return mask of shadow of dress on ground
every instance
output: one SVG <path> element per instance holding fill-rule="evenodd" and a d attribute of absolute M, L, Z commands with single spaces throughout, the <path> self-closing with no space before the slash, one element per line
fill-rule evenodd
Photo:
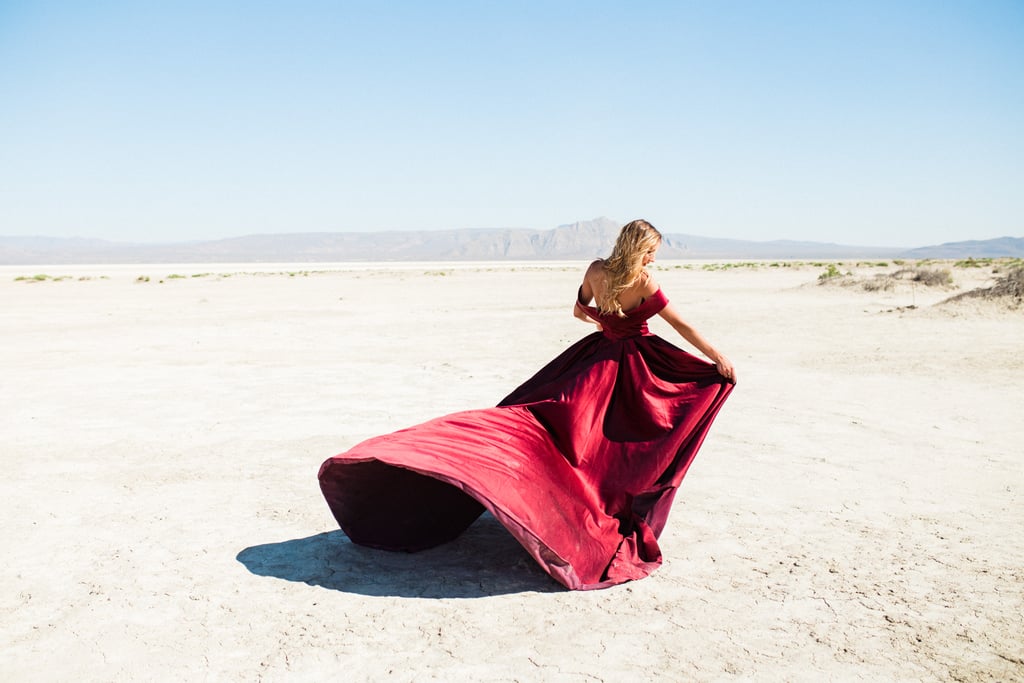
<path fill-rule="evenodd" d="M 319 471 L 320 488 L 341 529 L 356 543 L 384 549 L 416 551 L 456 539 L 486 508 L 504 525 L 543 569 L 569 589 L 597 589 L 645 577 L 663 561 L 657 540 L 663 529 L 676 491 L 732 387 L 713 366 L 648 332 L 647 321 L 669 302 L 660 289 L 621 318 L 578 303 L 603 328 L 572 345 L 494 407 L 453 413 L 395 433 L 372 438 L 324 462 Z"/>

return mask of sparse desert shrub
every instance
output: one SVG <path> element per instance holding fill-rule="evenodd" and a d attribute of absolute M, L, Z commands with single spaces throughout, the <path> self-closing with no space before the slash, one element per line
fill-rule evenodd
<path fill-rule="evenodd" d="M 893 291 L 899 282 L 908 282 L 929 287 L 952 287 L 952 277 L 949 270 L 937 270 L 921 268 L 903 268 L 891 273 L 878 273 L 871 277 L 861 278 L 853 277 L 852 273 L 844 273 L 834 264 L 829 264 L 827 270 L 818 276 L 819 284 L 833 283 L 846 287 L 858 287 L 870 292 Z"/>
<path fill-rule="evenodd" d="M 946 269 L 936 269 L 932 270 L 926 269 L 920 269 L 915 277 L 915 281 L 930 287 L 947 287 L 953 285 L 953 280 L 950 270 Z"/>
<path fill-rule="evenodd" d="M 944 287 L 952 285 L 952 275 L 948 269 L 931 269 L 916 267 L 918 268 L 903 268 L 892 274 L 893 278 L 901 280 L 908 280 L 922 284 L 929 287 L 939 286 Z"/>
<path fill-rule="evenodd" d="M 865 291 L 873 292 L 880 291 L 890 291 L 894 289 L 895 283 L 894 278 L 887 274 L 876 274 L 873 278 L 863 281 L 862 286 Z"/>
<path fill-rule="evenodd" d="M 992 293 L 996 296 L 1008 296 L 1014 298 L 1019 301 L 1024 298 L 1024 266 L 1018 266 L 999 279 L 996 284 L 992 287 Z"/>
<path fill-rule="evenodd" d="M 1017 266 L 996 280 L 995 284 L 986 288 L 979 288 L 959 294 L 942 302 L 943 304 L 970 299 L 981 299 L 1007 303 L 1013 306 L 1019 306 L 1024 303 L 1024 266 Z"/>
<path fill-rule="evenodd" d="M 825 283 L 844 276 L 845 274 L 834 264 L 827 264 L 826 270 L 818 276 L 819 283 Z"/>
<path fill-rule="evenodd" d="M 1001 259 L 997 262 L 993 263 L 992 273 L 995 274 L 1011 271 L 1016 268 L 1024 267 L 1024 258 L 1014 257 L 1015 258 Z"/>
<path fill-rule="evenodd" d="M 954 264 L 955 267 L 966 268 L 978 268 L 992 264 L 993 260 L 992 258 L 982 258 L 976 259 L 972 257 L 968 257 L 968 258 L 956 261 Z"/>

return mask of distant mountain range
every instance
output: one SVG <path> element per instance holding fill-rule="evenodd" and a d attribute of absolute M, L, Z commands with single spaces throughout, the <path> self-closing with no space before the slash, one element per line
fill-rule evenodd
<path fill-rule="evenodd" d="M 974 240 L 946 243 L 934 246 L 921 247 L 905 251 L 900 255 L 915 259 L 927 258 L 960 259 L 970 257 L 989 257 L 993 258 L 1004 257 L 1024 257 L 1024 238 L 1001 237 L 988 240 Z"/>
<path fill-rule="evenodd" d="M 603 217 L 564 225 L 548 230 L 512 229 L 477 229 L 253 235 L 220 240 L 157 244 L 140 244 L 76 238 L 0 237 L 0 265 L 151 263 L 410 261 L 583 260 L 607 255 L 622 223 Z M 1024 238 L 1005 237 L 992 240 L 961 242 L 912 249 L 852 246 L 828 243 L 783 240 L 769 241 L 748 241 L 666 233 L 659 257 L 665 259 L 694 259 L 927 258 L 951 258 L 1009 256 L 1024 256 Z"/>

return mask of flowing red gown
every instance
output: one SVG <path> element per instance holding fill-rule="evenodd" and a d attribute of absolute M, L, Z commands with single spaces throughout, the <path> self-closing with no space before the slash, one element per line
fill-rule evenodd
<path fill-rule="evenodd" d="M 657 539 L 664 527 L 676 491 L 733 385 L 718 374 L 715 367 L 648 332 L 647 321 L 668 303 L 660 289 L 622 318 L 580 305 L 603 328 L 572 345 L 494 407 L 451 414 L 390 434 L 373 438 L 325 461 L 318 472 L 321 489 L 336 520 L 353 542 L 383 549 L 417 551 L 457 538 L 486 508 L 497 518 L 552 577 L 570 589 L 601 588 L 644 577 L 662 563 Z"/>

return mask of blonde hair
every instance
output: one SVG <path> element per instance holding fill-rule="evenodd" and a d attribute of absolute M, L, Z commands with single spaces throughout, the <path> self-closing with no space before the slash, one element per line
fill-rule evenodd
<path fill-rule="evenodd" d="M 608 314 L 613 313 L 621 317 L 625 316 L 618 298 L 620 294 L 638 281 L 644 271 L 643 261 L 645 254 L 660 244 L 662 237 L 656 228 L 645 220 L 633 220 L 621 229 L 611 254 L 602 264 L 607 281 L 602 303 L 598 305 L 600 312 Z"/>

